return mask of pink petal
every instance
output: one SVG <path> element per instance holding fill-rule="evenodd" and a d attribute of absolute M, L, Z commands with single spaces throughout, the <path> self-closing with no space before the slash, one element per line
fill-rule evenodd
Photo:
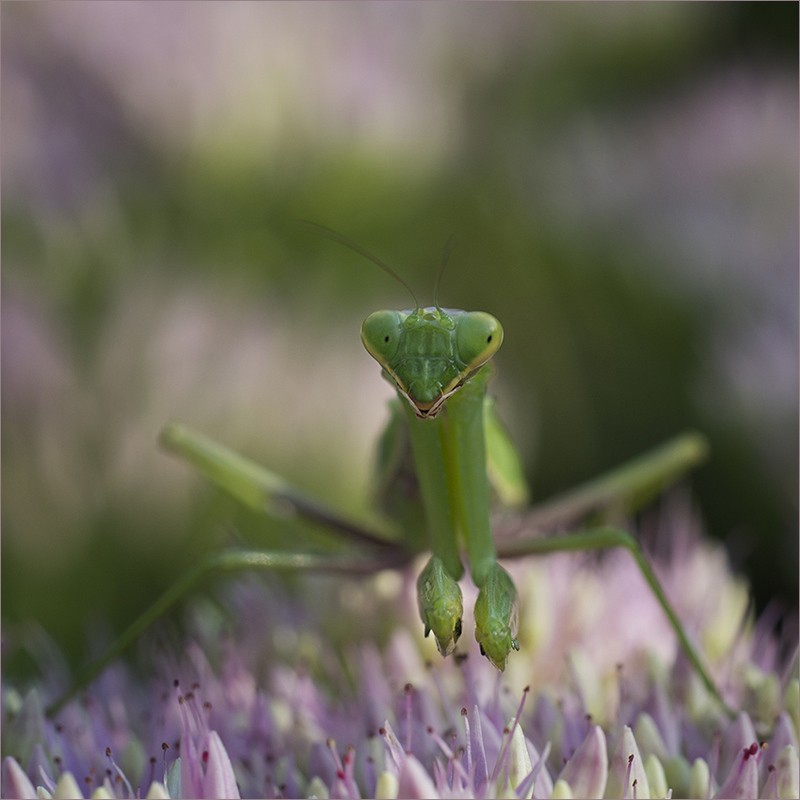
<path fill-rule="evenodd" d="M 11 800 L 26 800 L 29 798 L 36 799 L 37 795 L 34 787 L 21 767 L 13 757 L 5 757 L 2 763 L 2 797 Z"/>
<path fill-rule="evenodd" d="M 585 798 L 602 798 L 606 785 L 608 774 L 608 761 L 606 739 L 602 730 L 599 726 L 593 725 L 581 744 L 565 765 L 557 779 L 565 781 L 569 785 L 574 796 Z"/>
<path fill-rule="evenodd" d="M 613 797 L 632 798 L 637 796 L 646 797 L 650 796 L 649 782 L 644 769 L 644 763 L 630 726 L 625 725 L 612 757 L 607 783 L 606 794 Z"/>
<path fill-rule="evenodd" d="M 724 798 L 728 800 L 744 800 L 758 797 L 758 756 L 759 750 L 758 745 L 754 742 L 748 747 L 742 750 L 737 760 L 732 767 L 726 779 L 716 794 L 714 798 Z"/>
<path fill-rule="evenodd" d="M 203 777 L 201 758 L 196 745 L 191 736 L 187 734 L 182 737 L 180 745 L 180 759 L 181 793 L 183 797 L 202 797 Z"/>
<path fill-rule="evenodd" d="M 401 766 L 398 778 L 398 797 L 408 800 L 423 800 L 427 799 L 434 800 L 440 796 L 431 777 L 419 761 L 413 755 L 407 755 Z"/>
<path fill-rule="evenodd" d="M 228 800 L 239 800 L 240 796 L 232 765 L 229 757 L 220 737 L 216 731 L 210 731 L 206 738 L 206 749 L 208 756 L 205 776 L 203 780 L 203 797 L 210 798 L 224 798 Z"/>

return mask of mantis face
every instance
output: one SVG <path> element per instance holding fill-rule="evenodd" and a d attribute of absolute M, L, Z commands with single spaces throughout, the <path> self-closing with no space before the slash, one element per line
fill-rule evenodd
<path fill-rule="evenodd" d="M 446 400 L 454 393 L 498 351 L 503 339 L 503 330 L 498 320 L 487 312 L 470 312 L 429 307 L 406 311 L 379 311 L 372 314 L 362 324 L 361 337 L 366 349 L 381 366 L 385 374 L 408 401 L 420 418 L 434 418 L 442 408 Z"/>

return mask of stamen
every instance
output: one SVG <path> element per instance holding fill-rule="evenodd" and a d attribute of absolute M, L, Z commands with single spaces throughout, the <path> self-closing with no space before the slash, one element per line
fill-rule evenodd
<path fill-rule="evenodd" d="M 379 729 L 379 733 L 384 740 L 388 748 L 394 762 L 399 770 L 404 762 L 406 754 L 393 730 L 387 720 L 386 724 Z"/>
<path fill-rule="evenodd" d="M 463 706 L 460 713 L 463 719 L 465 731 L 466 753 L 466 769 L 470 774 L 472 771 L 472 747 L 469 722 L 467 709 Z"/>
<path fill-rule="evenodd" d="M 344 777 L 344 768 L 340 757 L 336 748 L 335 741 L 331 738 L 326 739 L 326 746 L 331 754 L 332 755 L 336 772 L 338 778 L 343 779 Z"/>
<path fill-rule="evenodd" d="M 624 788 L 623 793 L 624 798 L 627 794 L 627 787 L 631 785 L 631 781 L 632 767 L 634 759 L 634 754 L 630 754 L 628 757 Z M 635 794 L 635 780 L 634 782 L 634 796 Z"/>
<path fill-rule="evenodd" d="M 111 747 L 106 747 L 105 753 L 113 769 L 116 773 L 115 782 L 123 782 L 130 797 L 135 797 L 132 787 L 127 778 L 113 759 Z"/>
<path fill-rule="evenodd" d="M 355 748 L 350 744 L 346 749 L 342 759 L 344 776 L 343 780 L 350 797 L 355 798 L 359 798 L 359 792 L 356 784 L 354 772 L 355 764 Z"/>
<path fill-rule="evenodd" d="M 501 766 L 506 767 L 508 758 L 508 750 L 515 730 L 519 722 L 530 688 L 529 686 L 525 686 L 523 690 L 521 699 L 518 705 L 517 711 L 510 727 L 503 730 L 504 737 L 502 746 L 497 758 L 494 769 L 491 776 L 491 781 L 494 782 L 498 777 Z"/>
<path fill-rule="evenodd" d="M 547 761 L 549 757 L 551 749 L 551 744 L 548 740 L 536 763 L 529 774 L 525 778 L 516 788 L 516 793 L 518 797 L 527 797 L 530 793 Z"/>
<path fill-rule="evenodd" d="M 465 782 L 469 783 L 469 773 L 457 758 L 453 750 L 432 727 L 428 726 L 427 732 L 451 764 L 453 768 Z"/>
<path fill-rule="evenodd" d="M 412 752 L 411 748 L 412 740 L 412 699 L 413 687 L 411 683 L 407 683 L 404 688 L 405 720 L 405 744 L 404 748 L 406 753 L 410 754 Z"/>

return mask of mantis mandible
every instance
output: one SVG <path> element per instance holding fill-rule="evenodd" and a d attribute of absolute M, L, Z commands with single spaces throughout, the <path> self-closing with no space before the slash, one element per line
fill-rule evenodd
<path fill-rule="evenodd" d="M 426 636 L 432 633 L 440 654 L 451 655 L 462 633 L 463 603 L 459 582 L 467 559 L 471 579 L 479 591 L 473 613 L 475 637 L 482 653 L 498 670 L 504 670 L 511 652 L 520 649 L 516 638 L 517 594 L 512 578 L 497 560 L 562 551 L 623 547 L 630 552 L 668 619 L 685 654 L 712 697 L 725 712 L 732 715 L 636 540 L 624 530 L 605 523 L 544 539 L 539 533 L 548 527 L 575 524 L 592 514 L 602 519 L 603 510 L 632 512 L 705 457 L 706 442 L 699 434 L 685 433 L 659 448 L 518 516 L 522 536 L 494 543 L 490 513 L 493 496 L 513 508 L 525 506 L 528 493 L 519 456 L 497 415 L 487 387 L 493 369 L 491 361 L 503 342 L 503 327 L 492 314 L 421 306 L 414 297 L 415 308 L 406 311 L 384 310 L 370 314 L 361 326 L 361 341 L 396 391 L 389 422 L 379 442 L 379 501 L 385 513 L 401 527 L 402 537 L 364 527 L 303 493 L 284 479 L 186 426 L 171 423 L 161 432 L 162 445 L 191 464 L 212 483 L 257 512 L 280 518 L 291 514 L 325 528 L 332 537 L 349 545 L 349 555 L 233 549 L 210 553 L 121 634 L 104 655 L 80 673 L 73 687 L 48 710 L 53 714 L 165 613 L 211 573 L 261 569 L 366 574 L 407 564 L 419 553 L 432 553 L 417 580 L 418 608 Z M 312 223 L 317 231 L 366 257 L 410 289 L 383 261 L 334 231 Z"/>

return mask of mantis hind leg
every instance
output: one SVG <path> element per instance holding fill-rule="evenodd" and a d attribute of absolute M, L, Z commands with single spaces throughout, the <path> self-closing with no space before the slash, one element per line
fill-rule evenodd
<path fill-rule="evenodd" d="M 711 676 L 699 651 L 692 642 L 651 566 L 636 539 L 626 531 L 610 526 L 603 526 L 574 533 L 546 538 L 525 539 L 508 543 L 501 548 L 501 555 L 505 557 L 519 557 L 533 555 L 542 555 L 557 552 L 595 550 L 621 547 L 629 552 L 666 616 L 685 655 L 697 673 L 708 692 L 725 712 L 733 718 L 734 712 L 725 701 Z"/>
<path fill-rule="evenodd" d="M 336 572 L 347 574 L 370 574 L 384 567 L 393 565 L 386 558 L 386 553 L 366 555 L 359 558 L 333 556 L 325 554 L 293 553 L 238 549 L 210 553 L 174 583 L 143 613 L 120 634 L 103 655 L 87 666 L 76 678 L 71 688 L 47 709 L 48 716 L 54 715 L 71 699 L 98 676 L 113 661 L 133 645 L 148 628 L 209 577 L 214 575 L 248 570 Z"/>
<path fill-rule="evenodd" d="M 381 532 L 372 530 L 342 516 L 335 511 L 309 497 L 284 479 L 184 425 L 169 425 L 161 432 L 161 444 L 187 461 L 214 485 L 230 494 L 248 508 L 265 515 L 281 518 L 293 516 L 326 528 L 331 540 L 351 544 L 350 552 L 358 555 L 276 552 L 242 549 L 232 549 L 209 553 L 186 574 L 175 582 L 111 644 L 104 654 L 86 667 L 78 676 L 70 689 L 47 710 L 51 716 L 95 678 L 115 659 L 125 651 L 158 619 L 212 575 L 247 570 L 333 572 L 364 575 L 407 562 L 411 555 L 407 548 Z"/>

